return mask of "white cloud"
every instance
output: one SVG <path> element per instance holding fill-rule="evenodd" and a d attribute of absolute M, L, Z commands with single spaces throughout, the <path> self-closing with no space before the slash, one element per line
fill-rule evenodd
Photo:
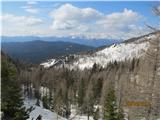
<path fill-rule="evenodd" d="M 26 10 L 27 12 L 35 14 L 39 12 L 39 10 L 34 8 L 27 8 Z"/>
<path fill-rule="evenodd" d="M 33 7 L 33 6 L 28 5 L 26 6 L 20 7 L 22 8 L 27 12 L 34 14 L 37 14 L 39 11 L 39 9 Z"/>
<path fill-rule="evenodd" d="M 27 12 L 34 14 L 37 14 L 39 11 L 39 9 L 33 7 L 33 5 L 37 4 L 38 3 L 34 1 L 30 1 L 26 3 L 28 4 L 25 6 L 20 7 L 22 8 Z"/>
<path fill-rule="evenodd" d="M 18 16 L 10 14 L 6 14 L 2 16 L 3 21 L 2 25 L 3 29 L 2 33 L 5 35 L 39 35 L 60 36 L 72 36 L 85 37 L 91 39 L 98 39 L 102 38 L 109 39 L 125 39 L 133 37 L 139 35 L 146 32 L 147 31 L 142 24 L 143 20 L 143 17 L 139 14 L 133 10 L 125 9 L 121 11 L 115 12 L 109 14 L 105 14 L 95 9 L 91 8 L 79 8 L 70 4 L 64 4 L 60 6 L 53 9 L 50 13 L 51 20 L 48 19 L 44 21 L 41 19 L 36 17 L 30 16 Z M 29 5 L 22 8 L 26 9 L 31 8 L 33 7 Z M 32 13 L 36 12 L 33 10 L 27 11 Z"/>
<path fill-rule="evenodd" d="M 38 3 L 35 1 L 28 1 L 27 4 L 32 5 L 34 5 Z"/>
<path fill-rule="evenodd" d="M 134 32 L 136 36 L 137 31 L 138 33 L 139 31 L 139 29 L 134 29 L 136 28 L 138 28 L 139 24 L 139 23 L 143 18 L 142 16 L 135 12 L 131 10 L 125 9 L 121 12 L 113 13 L 106 15 L 104 16 L 106 17 L 96 22 L 96 25 L 95 25 L 98 29 L 95 28 L 95 29 L 100 32 L 99 33 L 101 36 L 108 37 L 115 39 L 120 38 L 126 38 L 126 35 L 132 33 L 130 32 Z M 130 26 L 135 26 L 133 30 L 133 27 Z M 101 34 L 103 34 L 105 35 L 103 35 Z"/>
<path fill-rule="evenodd" d="M 99 25 L 101 25 L 105 28 L 109 28 L 113 29 L 117 28 L 115 29 L 120 29 L 124 27 L 126 27 L 131 24 L 136 22 L 141 18 L 139 14 L 135 12 L 131 11 L 133 10 L 124 9 L 124 11 L 122 12 L 113 13 L 105 16 L 105 18 L 101 19 L 103 20 L 97 21 L 98 26 Z"/>
<path fill-rule="evenodd" d="M 35 17 L 29 16 L 18 16 L 11 14 L 5 14 L 1 16 L 2 20 L 2 22 L 9 24 L 15 25 L 18 26 L 24 25 L 22 26 L 31 26 L 35 25 L 40 24 L 43 22 L 41 19 Z"/>
<path fill-rule="evenodd" d="M 85 8 L 81 9 L 74 6 L 70 4 L 65 4 L 63 5 L 51 12 L 51 14 L 50 14 L 53 19 L 53 26 L 52 24 L 53 29 L 61 29 L 59 30 L 71 29 L 76 27 L 80 24 L 78 23 L 85 23 L 94 21 L 101 18 L 103 16 L 102 13 L 101 13 L 94 9 L 90 8 Z"/>
<path fill-rule="evenodd" d="M 125 39 L 134 35 L 141 33 L 140 29 L 138 29 L 139 23 L 143 21 L 143 17 L 139 14 L 138 13 L 131 10 L 125 8 L 123 11 L 108 14 L 104 14 L 92 8 L 79 8 L 74 6 L 70 4 L 64 4 L 58 8 L 53 10 L 50 14 L 53 20 L 52 27 L 53 30 L 57 30 L 63 34 L 64 32 L 68 34 L 68 35 L 83 36 L 89 38 L 111 38 L 116 39 L 120 38 Z M 133 27 L 130 26 L 135 26 L 133 30 Z"/>
<path fill-rule="evenodd" d="M 43 20 L 32 16 L 18 16 L 11 14 L 2 14 L 0 18 L 1 18 L 2 28 L 2 35 L 26 35 L 30 34 L 31 36 L 32 32 L 34 35 L 38 29 L 38 26 L 42 24 L 43 22 Z"/>

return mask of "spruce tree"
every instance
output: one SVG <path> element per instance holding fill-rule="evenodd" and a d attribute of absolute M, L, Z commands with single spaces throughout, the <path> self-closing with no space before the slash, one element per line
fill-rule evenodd
<path fill-rule="evenodd" d="M 3 61 L 2 59 L 1 70 L 1 102 L 2 120 L 26 120 L 29 116 L 28 117 L 28 112 L 23 105 L 23 100 L 21 94 L 21 90 L 19 82 L 16 79 L 16 70 L 15 66 L 5 59 Z"/>
<path fill-rule="evenodd" d="M 83 105 L 85 93 L 85 88 L 84 87 L 85 85 L 83 77 L 80 82 L 80 83 L 78 91 L 78 99 L 77 97 L 78 102 L 78 106 L 81 107 Z"/>
<path fill-rule="evenodd" d="M 121 110 L 117 109 L 116 100 L 115 91 L 113 87 L 110 87 L 108 91 L 108 95 L 107 93 L 104 106 L 104 113 L 103 120 L 124 120 L 124 118 L 123 114 Z"/>

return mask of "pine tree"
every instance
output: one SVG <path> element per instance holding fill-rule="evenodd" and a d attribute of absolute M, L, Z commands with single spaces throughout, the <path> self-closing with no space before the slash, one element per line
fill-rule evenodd
<path fill-rule="evenodd" d="M 104 120 L 115 120 L 117 116 L 116 111 L 117 107 L 116 109 L 116 103 L 115 90 L 114 92 L 113 88 L 109 88 L 109 89 L 108 93 L 106 97 L 104 109 L 105 109 L 104 112 Z"/>
<path fill-rule="evenodd" d="M 113 87 L 110 87 L 108 91 L 108 93 L 106 97 L 104 108 L 104 115 L 103 120 L 124 120 L 124 117 L 122 111 L 117 109 L 116 100 L 115 92 Z"/>
<path fill-rule="evenodd" d="M 85 88 L 84 87 L 85 85 L 83 77 L 80 82 L 79 88 L 78 91 L 78 99 L 77 97 L 78 101 L 78 106 L 81 107 L 83 105 L 85 93 Z"/>
<path fill-rule="evenodd" d="M 15 66 L 5 59 L 3 61 L 2 59 L 1 74 L 1 101 L 2 99 L 1 106 L 2 116 L 2 120 L 25 120 L 29 117 L 28 114 L 29 111 L 24 108 L 26 107 L 23 107 L 23 100 L 21 94 L 21 90 L 19 82 L 16 79 L 16 70 Z"/>

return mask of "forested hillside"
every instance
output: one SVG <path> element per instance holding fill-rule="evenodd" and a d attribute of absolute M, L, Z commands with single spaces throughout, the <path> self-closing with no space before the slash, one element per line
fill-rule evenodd
<path fill-rule="evenodd" d="M 38 41 L 20 42 L 16 42 L 2 43 L 2 50 L 13 58 L 15 59 L 19 59 L 25 61 L 25 62 L 36 63 L 38 64 L 46 60 L 47 59 L 56 58 L 60 56 L 68 55 L 69 54 L 73 54 L 81 52 L 89 51 L 94 49 L 94 47 L 68 42 L 54 41 L 56 42 L 50 41 L 51 42 L 36 40 Z"/>
<path fill-rule="evenodd" d="M 35 89 L 37 101 L 42 100 L 43 106 L 48 109 L 57 113 L 61 116 L 68 118 L 77 120 L 79 118 L 99 120 L 99 119 L 110 120 L 110 119 L 117 120 L 123 120 L 124 118 L 130 120 L 140 120 L 144 119 L 151 120 L 158 120 L 160 117 L 160 91 L 159 87 L 160 83 L 159 79 L 160 67 L 159 63 L 160 59 L 159 44 L 160 40 L 159 33 L 158 31 L 153 38 L 149 40 L 149 48 L 144 53 L 141 57 L 120 61 L 111 61 L 105 68 L 95 63 L 91 69 L 69 69 L 66 67 L 54 67 L 46 69 L 41 66 L 27 70 L 21 70 L 19 78 L 26 88 L 28 95 L 32 97 L 32 93 L 29 89 Z"/>

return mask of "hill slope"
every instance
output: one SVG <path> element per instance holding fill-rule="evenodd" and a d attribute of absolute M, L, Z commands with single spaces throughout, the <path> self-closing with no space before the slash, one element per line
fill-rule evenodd
<path fill-rule="evenodd" d="M 89 50 L 93 50 L 94 48 L 94 47 L 82 45 L 74 43 L 66 42 L 48 42 L 42 41 L 36 40 L 38 41 L 22 42 L 16 42 L 2 43 L 2 49 L 4 52 L 17 59 L 17 58 L 25 61 L 35 63 L 39 63 L 45 60 L 50 58 L 54 58 L 60 56 L 68 54 L 70 54 L 87 51 Z"/>
<path fill-rule="evenodd" d="M 103 67 L 106 67 L 109 62 L 119 61 L 123 61 L 126 59 L 130 59 L 137 58 L 143 55 L 144 51 L 145 51 L 148 49 L 149 45 L 148 40 L 152 39 L 154 36 L 153 32 L 152 34 L 150 34 L 136 38 L 130 40 L 126 40 L 125 42 L 118 44 L 116 44 L 97 49 L 96 51 L 85 54 L 74 55 L 74 61 L 73 59 L 71 63 L 69 60 L 66 64 L 66 62 L 65 63 L 65 66 L 70 68 L 72 69 L 77 68 L 81 69 L 90 68 L 94 65 L 94 63 L 98 64 Z M 56 64 L 58 60 L 52 60 L 54 59 L 47 61 L 49 62 L 41 63 L 45 68 L 47 68 Z M 64 60 L 62 61 L 67 61 L 65 60 L 67 59 Z"/>

